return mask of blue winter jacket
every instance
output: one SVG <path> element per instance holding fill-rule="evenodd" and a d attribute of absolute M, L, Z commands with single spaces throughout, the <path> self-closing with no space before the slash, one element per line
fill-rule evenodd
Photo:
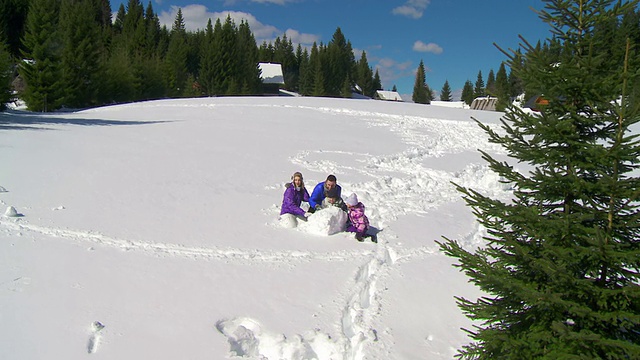
<path fill-rule="evenodd" d="M 325 191 L 325 182 L 319 182 L 315 187 L 309 199 L 309 203 L 310 207 L 315 208 L 320 205 L 321 205 L 326 196 Z M 341 186 L 336 184 L 337 198 L 341 198 Z"/>

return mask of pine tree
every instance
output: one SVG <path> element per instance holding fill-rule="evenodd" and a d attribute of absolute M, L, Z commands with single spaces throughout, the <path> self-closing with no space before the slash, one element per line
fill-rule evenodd
<path fill-rule="evenodd" d="M 116 16 L 113 25 L 114 34 L 118 35 L 122 33 L 124 26 L 125 19 L 126 15 L 126 12 L 125 7 L 123 3 L 121 3 L 116 14 Z"/>
<path fill-rule="evenodd" d="M 425 91 L 427 100 L 427 104 L 431 104 L 431 103 L 435 98 L 434 92 L 433 91 L 428 84 L 425 83 Z"/>
<path fill-rule="evenodd" d="M 12 96 L 11 89 L 11 81 L 13 77 L 13 66 L 10 53 L 4 43 L 0 42 L 0 111 L 6 110 L 6 104 L 10 101 Z"/>
<path fill-rule="evenodd" d="M 320 53 L 318 44 L 315 41 L 312 46 L 310 54 L 305 78 L 307 79 L 306 84 L 307 91 L 302 93 L 305 95 L 309 95 L 320 96 L 324 95 L 324 86 L 322 82 L 318 80 L 317 72 L 322 72 L 322 69 L 320 61 Z M 316 91 L 316 86 L 320 86 L 322 89 L 322 91 Z"/>
<path fill-rule="evenodd" d="M 144 57 L 150 58 L 158 55 L 158 45 L 160 40 L 160 36 L 161 28 L 158 16 L 154 13 L 153 8 L 150 1 L 145 11 L 144 20 L 146 31 L 145 41 L 144 46 Z"/>
<path fill-rule="evenodd" d="M 275 50 L 272 44 L 265 41 L 264 40 L 262 44 L 259 48 L 259 61 L 262 62 L 270 63 L 275 62 Z M 276 38 L 276 41 L 279 41 L 279 38 Z"/>
<path fill-rule="evenodd" d="M 57 30 L 59 9 L 59 2 L 46 0 L 31 0 L 25 31 L 24 45 L 25 49 L 24 57 L 30 61 L 22 62 L 19 71 L 26 83 L 26 88 L 22 97 L 31 111 L 50 111 L 59 108 L 62 103 L 62 89 L 60 85 L 60 70 L 59 63 L 62 47 Z"/>
<path fill-rule="evenodd" d="M 341 91 L 341 96 L 345 98 L 351 98 L 352 96 L 352 88 L 351 83 L 348 77 L 346 77 L 343 83 Z"/>
<path fill-rule="evenodd" d="M 208 56 L 211 56 L 211 63 L 207 63 L 207 73 L 210 78 L 210 82 L 208 87 L 209 95 L 225 94 L 225 89 L 223 89 L 223 85 L 225 77 L 225 73 L 223 69 L 224 53 L 222 39 L 222 24 L 220 19 L 216 19 L 214 26 L 213 25 L 212 39 L 209 47 L 205 50 Z"/>
<path fill-rule="evenodd" d="M 473 91 L 474 98 L 486 96 L 485 88 L 485 84 L 483 80 L 482 73 L 483 72 L 479 71 L 477 77 L 477 79 L 475 83 L 474 92 Z"/>
<path fill-rule="evenodd" d="M 237 36 L 237 29 L 229 14 L 221 28 L 219 40 L 220 47 L 217 49 L 220 53 L 216 66 L 218 73 L 222 94 L 232 94 L 239 90 L 238 77 L 239 76 L 237 62 L 238 59 L 236 46 Z"/>
<path fill-rule="evenodd" d="M 562 51 L 557 62 L 550 63 L 544 51 L 524 41 L 525 66 L 516 70 L 523 82 L 542 90 L 550 103 L 538 114 L 529 114 L 511 106 L 503 119 L 503 132 L 498 133 L 489 126 L 478 123 L 487 133 L 491 142 L 501 145 L 515 161 L 526 163 L 532 170 L 520 171 L 483 153 L 491 169 L 513 188 L 513 197 L 506 201 L 491 198 L 471 189 L 458 187 L 479 221 L 487 230 L 485 246 L 473 251 L 464 250 L 457 242 L 447 239 L 441 246 L 445 253 L 458 259 L 458 265 L 487 295 L 475 300 L 457 298 L 462 311 L 479 324 L 468 331 L 474 342 L 460 350 L 460 358 L 477 359 L 637 359 L 640 353 L 640 213 L 639 191 L 640 143 L 632 128 L 640 123 L 640 109 L 629 94 L 630 85 L 640 77 L 640 61 L 632 56 L 630 40 L 626 43 L 618 66 L 600 49 L 616 43 L 594 37 L 594 25 L 638 5 L 638 1 L 629 1 L 617 7 L 614 0 L 549 1 L 538 16 L 550 25 L 556 39 L 562 42 Z M 512 52 L 510 62 L 517 58 Z"/>
<path fill-rule="evenodd" d="M 324 74 L 320 63 L 318 63 L 318 67 L 317 67 L 315 72 L 314 73 L 314 82 L 312 95 L 315 96 L 324 96 L 326 95 Z"/>
<path fill-rule="evenodd" d="M 63 45 L 60 64 L 61 72 L 61 86 L 64 90 L 63 102 L 65 106 L 74 108 L 85 107 L 96 104 L 98 94 L 101 71 L 99 62 L 101 46 L 101 27 L 96 18 L 96 14 L 91 0 L 61 0 L 58 31 Z"/>
<path fill-rule="evenodd" d="M 292 90 L 298 92 L 300 91 L 302 80 L 302 68 L 304 64 L 303 64 L 305 60 L 304 57 L 304 52 L 301 44 L 298 44 L 296 50 L 295 56 L 295 60 L 297 65 L 297 80 Z"/>
<path fill-rule="evenodd" d="M 29 0 L 4 0 L 0 2 L 0 43 L 5 43 L 12 58 L 20 58 L 22 47 L 21 39 L 24 33 L 25 25 L 29 7 Z"/>
<path fill-rule="evenodd" d="M 447 79 L 445 82 L 441 90 L 440 95 L 440 101 L 452 101 L 451 93 L 451 89 Z"/>
<path fill-rule="evenodd" d="M 169 96 L 174 97 L 181 97 L 186 89 L 188 73 L 187 65 L 188 47 L 186 41 L 186 33 L 184 21 L 181 10 L 179 8 L 172 28 L 168 51 L 166 57 L 166 70 L 165 74 Z"/>
<path fill-rule="evenodd" d="M 362 90 L 362 94 L 369 97 L 373 97 L 375 91 L 373 88 L 373 72 L 371 68 L 368 63 L 366 52 L 362 51 L 360 59 L 357 64 L 357 74 L 356 83 Z"/>
<path fill-rule="evenodd" d="M 352 68 L 355 63 L 353 52 L 351 45 L 346 39 L 339 26 L 334 33 L 332 39 L 327 46 L 327 52 L 326 65 L 328 65 L 325 81 L 327 94 L 333 96 L 340 96 L 341 90 L 345 76 L 352 78 Z"/>
<path fill-rule="evenodd" d="M 310 57 L 308 52 L 306 48 L 305 48 L 299 60 L 300 66 L 300 74 L 299 87 L 298 92 L 303 95 L 310 95 L 312 91 L 313 84 L 312 83 L 312 79 L 310 65 Z"/>
<path fill-rule="evenodd" d="M 498 111 L 504 111 L 507 107 L 510 102 L 510 92 L 508 78 L 506 71 L 505 63 L 501 63 L 501 64 L 496 76 L 495 87 L 495 96 L 497 96 L 496 109 Z"/>
<path fill-rule="evenodd" d="M 243 94 L 260 94 L 262 83 L 260 76 L 260 69 L 258 65 L 258 48 L 254 37 L 247 22 L 242 21 L 238 29 L 237 52 L 242 55 L 239 59 L 239 82 L 243 85 L 240 92 Z"/>
<path fill-rule="evenodd" d="M 487 79 L 486 87 L 485 92 L 486 95 L 490 95 L 494 96 L 496 95 L 495 82 L 496 82 L 495 75 L 493 70 L 492 68 L 489 72 Z"/>
<path fill-rule="evenodd" d="M 474 92 L 473 83 L 469 80 L 467 80 L 464 85 L 462 91 L 461 96 L 461 100 L 465 102 L 466 104 L 470 106 L 474 99 Z"/>
<path fill-rule="evenodd" d="M 373 88 L 372 92 L 372 96 L 378 90 L 379 90 L 383 89 L 378 69 L 377 68 L 374 74 L 374 77 L 372 86 Z"/>
<path fill-rule="evenodd" d="M 412 99 L 414 103 L 425 104 L 429 104 L 429 96 L 427 92 L 426 78 L 424 64 L 422 60 L 421 60 L 418 67 L 414 84 Z"/>
<path fill-rule="evenodd" d="M 297 63 L 293 47 L 291 40 L 287 38 L 286 34 L 283 34 L 282 40 L 280 37 L 276 38 L 273 48 L 273 62 L 281 64 L 285 84 L 284 88 L 288 90 L 293 90 L 297 85 L 299 67 Z"/>
<path fill-rule="evenodd" d="M 199 73 L 199 82 L 205 95 L 210 96 L 215 94 L 214 89 L 215 70 L 214 61 L 215 57 L 214 50 L 214 36 L 212 22 L 209 18 L 205 31 L 205 35 L 203 47 L 202 58 L 200 62 L 201 66 Z"/>
<path fill-rule="evenodd" d="M 397 92 L 398 91 L 396 85 L 394 84 L 392 88 L 393 93 L 394 92 Z"/>
<path fill-rule="evenodd" d="M 189 32 L 185 31 L 187 48 L 187 71 L 193 80 L 198 74 L 200 66 L 200 60 L 204 35 L 204 31 L 199 30 L 195 32 Z"/>
<path fill-rule="evenodd" d="M 109 60 L 105 65 L 105 77 L 103 86 L 105 89 L 105 93 L 103 97 L 104 101 L 108 103 L 122 103 L 135 99 L 136 91 L 135 85 L 136 79 L 131 63 L 131 58 L 124 44 L 120 45 L 112 49 Z"/>
<path fill-rule="evenodd" d="M 513 98 L 517 97 L 524 93 L 524 87 L 521 80 L 517 74 L 519 69 L 523 68 L 523 64 L 522 55 L 519 48 L 517 49 L 510 62 L 510 66 L 511 70 L 508 78 L 510 93 L 509 95 Z"/>
<path fill-rule="evenodd" d="M 127 11 L 124 17 L 122 27 L 122 39 L 126 45 L 130 55 L 135 55 L 141 52 L 146 42 L 146 32 L 144 14 L 144 8 L 139 0 L 129 0 L 127 6 Z"/>
<path fill-rule="evenodd" d="M 136 90 L 139 99 L 158 99 L 166 96 L 167 91 L 164 77 L 163 77 L 165 68 L 162 61 L 158 55 L 153 55 L 150 57 L 140 57 L 133 63 L 137 65 L 135 73 L 136 81 L 140 81 L 136 86 Z"/>

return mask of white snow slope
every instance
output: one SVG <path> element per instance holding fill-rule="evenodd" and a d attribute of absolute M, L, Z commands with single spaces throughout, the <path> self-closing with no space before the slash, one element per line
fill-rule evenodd
<path fill-rule="evenodd" d="M 434 241 L 446 235 L 473 249 L 481 243 L 482 232 L 451 182 L 473 188 L 494 197 L 507 198 L 509 193 L 481 159 L 477 149 L 504 156 L 470 118 L 497 125 L 501 113 L 447 107 L 377 101 L 290 97 L 284 98 L 237 98 L 167 99 L 60 114 L 3 113 L 0 122 L 0 359 L 181 359 L 450 359 L 469 340 L 461 328 L 473 325 L 456 307 L 454 295 L 475 298 L 480 294 L 438 249 Z M 356 192 L 378 234 L 379 244 L 357 242 L 351 234 L 320 235 L 306 227 L 285 228 L 277 221 L 285 185 L 294 171 L 302 171 L 309 191 L 329 174 L 336 174 L 344 196 Z"/>

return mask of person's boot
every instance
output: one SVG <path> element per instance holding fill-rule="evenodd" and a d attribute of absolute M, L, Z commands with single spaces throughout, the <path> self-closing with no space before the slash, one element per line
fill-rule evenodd
<path fill-rule="evenodd" d="M 362 242 L 364 241 L 364 237 L 362 235 L 358 234 L 356 234 L 355 237 L 357 241 Z"/>

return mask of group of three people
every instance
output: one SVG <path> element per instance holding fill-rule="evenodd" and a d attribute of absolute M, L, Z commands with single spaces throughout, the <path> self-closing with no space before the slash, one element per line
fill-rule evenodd
<path fill-rule="evenodd" d="M 358 241 L 362 241 L 367 237 L 371 236 L 373 242 L 377 242 L 375 235 L 370 235 L 366 233 L 369 228 L 369 223 L 368 219 L 364 213 L 365 208 L 363 204 L 359 202 L 356 193 L 352 194 L 344 200 L 342 198 L 342 188 L 337 183 L 337 178 L 333 175 L 329 175 L 326 180 L 317 184 L 314 188 L 310 196 L 304 185 L 303 177 L 300 172 L 295 172 L 292 177 L 292 182 L 285 185 L 286 189 L 284 194 L 280 215 L 291 214 L 301 219 L 305 219 L 319 209 L 330 206 L 335 206 L 340 208 L 348 214 L 347 231 L 355 233 L 355 237 Z M 308 212 L 301 208 L 302 202 L 308 202 L 309 206 Z"/>

